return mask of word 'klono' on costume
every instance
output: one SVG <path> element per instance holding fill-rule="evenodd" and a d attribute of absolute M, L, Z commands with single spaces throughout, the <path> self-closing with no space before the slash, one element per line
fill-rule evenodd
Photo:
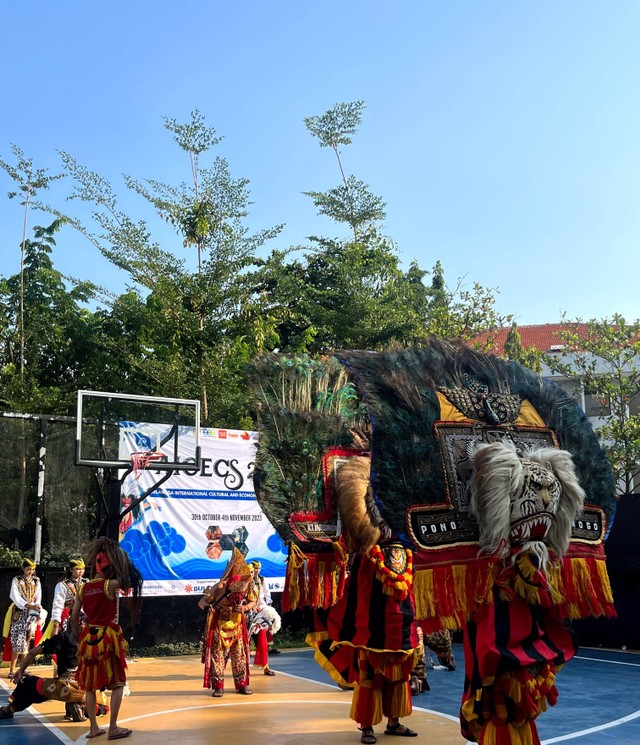
<path fill-rule="evenodd" d="M 379 592 L 399 597 L 403 582 L 417 622 L 426 635 L 446 629 L 464 631 L 466 684 L 461 705 L 461 731 L 467 739 L 487 745 L 537 745 L 535 718 L 557 699 L 555 674 L 575 654 L 576 644 L 568 624 L 572 619 L 615 615 L 602 544 L 614 512 L 613 481 L 607 460 L 584 413 L 569 394 L 522 366 L 474 351 L 465 345 L 433 339 L 421 347 L 380 352 L 348 351 L 317 359 L 266 355 L 253 362 L 252 379 L 260 420 L 261 437 L 254 480 L 259 503 L 283 539 L 290 544 L 283 608 L 316 607 L 319 626 L 310 640 L 326 658 L 318 661 L 353 677 L 357 655 L 365 648 L 373 653 L 386 633 L 376 628 L 361 645 L 357 624 L 344 613 L 345 624 L 338 622 L 342 608 L 356 609 Z M 396 542 L 413 555 L 411 572 L 402 578 L 385 557 L 384 547 Z M 372 579 L 357 602 L 347 603 L 365 567 Z M 362 482 L 349 496 L 349 481 Z"/>

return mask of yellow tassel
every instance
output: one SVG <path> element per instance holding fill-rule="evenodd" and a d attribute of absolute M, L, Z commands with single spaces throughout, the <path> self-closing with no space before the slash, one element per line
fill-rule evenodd
<path fill-rule="evenodd" d="M 293 611 L 298 608 L 300 600 L 300 589 L 298 581 L 298 572 L 304 565 L 307 560 L 306 556 L 296 544 L 291 543 L 289 547 L 289 555 L 287 565 L 288 586 L 290 602 L 290 607 Z"/>
<path fill-rule="evenodd" d="M 479 745 L 496 745 L 497 740 L 496 737 L 496 726 L 493 722 L 489 721 L 483 726 L 482 733 L 481 737 L 479 741 Z"/>
<path fill-rule="evenodd" d="M 318 606 L 322 606 L 324 603 L 324 598 L 326 563 L 325 561 L 318 561 L 317 581 L 317 585 L 315 597 L 317 607 Z"/>
<path fill-rule="evenodd" d="M 453 565 L 453 572 L 454 582 L 455 606 L 466 614 L 470 612 L 468 600 L 469 601 L 466 590 L 466 583 L 467 569 L 465 565 Z"/>
<path fill-rule="evenodd" d="M 419 619 L 427 619 L 436 617 L 436 608 L 434 594 L 434 575 L 432 569 L 416 571 L 414 575 L 414 595 L 416 607 L 416 617 Z"/>
<path fill-rule="evenodd" d="M 332 605 L 336 603 L 338 599 L 337 596 L 337 579 L 338 571 L 333 571 L 330 576 L 331 589 L 330 591 L 331 603 Z"/>
<path fill-rule="evenodd" d="M 613 603 L 613 596 L 607 569 L 605 561 L 598 560 L 596 564 L 601 587 L 605 602 L 609 603 Z"/>
<path fill-rule="evenodd" d="M 581 559 L 572 559 L 570 562 L 575 585 L 579 590 L 581 596 L 586 596 L 594 592 L 591 576 L 587 565 L 585 561 Z"/>

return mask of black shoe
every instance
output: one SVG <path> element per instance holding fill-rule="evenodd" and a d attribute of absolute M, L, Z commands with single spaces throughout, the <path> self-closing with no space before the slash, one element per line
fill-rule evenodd
<path fill-rule="evenodd" d="M 273 647 L 275 648 L 273 648 L 269 650 L 269 654 L 281 654 L 281 650 L 278 650 L 280 649 Z"/>
<path fill-rule="evenodd" d="M 66 717 L 70 717 L 71 721 L 78 722 L 84 722 L 87 718 L 80 703 L 65 703 L 65 709 Z"/>
<path fill-rule="evenodd" d="M 237 693 L 244 695 L 252 695 L 253 691 L 250 688 L 246 687 L 242 687 L 237 689 Z"/>
<path fill-rule="evenodd" d="M 0 719 L 8 719 L 13 718 L 14 714 L 9 707 L 10 706 L 0 707 Z"/>

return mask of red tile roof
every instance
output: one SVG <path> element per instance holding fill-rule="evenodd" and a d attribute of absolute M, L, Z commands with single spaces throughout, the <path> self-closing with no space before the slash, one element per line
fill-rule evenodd
<path fill-rule="evenodd" d="M 520 336 L 523 349 L 534 348 L 539 352 L 560 351 L 559 347 L 564 344 L 561 337 L 562 333 L 573 329 L 586 334 L 586 324 L 579 324 L 576 329 L 575 324 L 543 324 L 539 325 L 531 325 L 517 326 L 517 330 Z M 485 342 L 490 340 L 490 347 L 488 351 L 498 355 L 503 355 L 505 343 L 511 327 L 506 327 L 490 333 L 480 335 L 474 341 Z"/>

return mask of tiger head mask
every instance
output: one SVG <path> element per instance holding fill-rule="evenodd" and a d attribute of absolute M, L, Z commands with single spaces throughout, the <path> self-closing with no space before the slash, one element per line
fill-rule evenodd
<path fill-rule="evenodd" d="M 583 506 L 585 494 L 578 481 L 571 455 L 568 451 L 547 447 L 524 453 L 521 458 L 512 443 L 479 444 L 472 455 L 471 499 L 470 509 L 477 519 L 480 531 L 481 553 L 504 558 L 515 548 L 515 554 L 529 551 L 538 556 L 541 567 L 547 563 L 549 548 L 560 558 L 566 552 L 571 536 L 572 523 Z"/>

